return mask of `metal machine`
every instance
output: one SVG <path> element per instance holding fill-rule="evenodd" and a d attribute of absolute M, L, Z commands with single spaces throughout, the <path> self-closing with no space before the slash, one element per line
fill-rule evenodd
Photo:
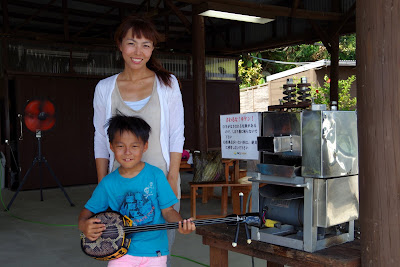
<path fill-rule="evenodd" d="M 355 111 L 328 111 L 318 106 L 314 106 L 316 110 L 296 112 L 263 112 L 261 129 L 262 135 L 257 140 L 260 157 L 259 172 L 257 177 L 250 179 L 253 183 L 252 188 L 252 212 L 259 212 L 264 224 L 262 228 L 251 227 L 251 239 L 311 252 L 354 240 L 354 222 L 359 216 L 358 165 L 357 119 Z"/>

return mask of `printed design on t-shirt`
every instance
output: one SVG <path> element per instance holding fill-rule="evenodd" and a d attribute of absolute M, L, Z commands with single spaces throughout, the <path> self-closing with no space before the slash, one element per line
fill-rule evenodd
<path fill-rule="evenodd" d="M 125 196 L 125 198 L 120 208 L 120 213 L 127 216 L 132 219 L 133 226 L 138 226 L 147 224 L 153 221 L 155 214 L 154 215 L 155 208 L 150 197 L 153 193 L 153 183 L 151 182 L 148 187 L 145 187 L 144 192 L 128 192 Z"/>
<path fill-rule="evenodd" d="M 144 190 L 145 195 L 146 193 L 146 197 L 149 197 L 153 195 L 153 187 L 154 189 L 153 184 L 153 182 L 150 182 L 148 188 L 147 186 Z"/>

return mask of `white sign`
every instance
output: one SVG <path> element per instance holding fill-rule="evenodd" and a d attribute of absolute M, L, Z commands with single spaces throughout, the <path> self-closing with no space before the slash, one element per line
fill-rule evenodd
<path fill-rule="evenodd" d="M 222 158 L 236 159 L 259 160 L 259 152 L 257 149 L 257 137 L 260 136 L 260 132 L 259 113 L 247 113 L 245 114 L 238 114 L 220 115 L 221 148 L 222 154 Z"/>

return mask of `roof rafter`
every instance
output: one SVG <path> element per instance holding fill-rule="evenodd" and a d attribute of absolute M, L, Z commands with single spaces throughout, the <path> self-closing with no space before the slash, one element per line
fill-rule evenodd
<path fill-rule="evenodd" d="M 96 5 L 100 5 L 109 7 L 122 8 L 132 9 L 134 10 L 140 6 L 138 5 L 129 3 L 112 1 L 110 0 L 73 0 L 76 1 L 83 2 L 92 4 Z"/>
<path fill-rule="evenodd" d="M 71 15 L 80 16 L 91 17 L 96 18 L 102 15 L 104 13 L 89 11 L 84 11 L 68 7 L 68 14 Z M 33 8 L 40 8 L 44 6 L 46 4 L 35 4 L 31 2 L 24 1 L 18 0 L 13 0 L 8 4 L 10 5 L 22 7 Z M 63 14 L 64 12 L 63 8 L 61 7 L 55 6 L 53 5 L 48 7 L 48 11 L 50 11 L 56 13 Z M 115 15 L 112 15 L 108 18 L 117 21 L 119 21 L 119 17 Z"/>
<path fill-rule="evenodd" d="M 48 9 L 48 7 L 52 5 L 56 0 L 50 0 L 48 4 L 45 5 L 40 8 L 35 12 L 21 24 L 17 26 L 11 31 L 15 32 L 19 31 L 17 30 L 19 29 L 30 22 L 31 20 L 37 16 L 42 12 Z"/>
<path fill-rule="evenodd" d="M 175 14 L 181 21 L 185 26 L 186 29 L 188 33 L 191 33 L 191 24 L 184 14 L 173 4 L 171 0 L 164 0 L 165 4 L 171 8 Z"/>
<path fill-rule="evenodd" d="M 65 40 L 69 41 L 69 31 L 68 14 L 68 1 L 66 0 L 62 0 L 63 15 L 64 25 L 64 32 Z"/>
<path fill-rule="evenodd" d="M 85 27 L 80 31 L 74 35 L 74 38 L 78 37 L 80 34 L 86 31 L 92 27 L 100 20 L 106 17 L 107 16 L 117 8 L 115 7 L 110 8 L 106 13 L 105 13 L 101 16 L 94 20 L 88 25 Z"/>

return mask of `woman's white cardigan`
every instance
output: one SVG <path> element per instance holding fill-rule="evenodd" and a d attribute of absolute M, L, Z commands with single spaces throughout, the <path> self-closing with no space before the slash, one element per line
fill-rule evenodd
<path fill-rule="evenodd" d="M 175 152 L 182 153 L 184 142 L 184 115 L 182 97 L 178 81 L 174 75 L 171 75 L 171 87 L 165 86 L 156 75 L 157 90 L 160 102 L 161 110 L 160 133 L 160 140 L 162 153 L 167 165 L 167 171 L 169 171 L 170 159 L 170 152 Z M 115 86 L 118 74 L 99 81 L 95 90 L 93 102 L 94 112 L 93 123 L 95 128 L 94 143 L 94 148 L 95 158 L 104 158 L 109 159 L 109 172 L 111 172 L 114 160 L 114 154 L 110 149 L 106 123 L 112 116 L 111 105 L 111 95 Z"/>

